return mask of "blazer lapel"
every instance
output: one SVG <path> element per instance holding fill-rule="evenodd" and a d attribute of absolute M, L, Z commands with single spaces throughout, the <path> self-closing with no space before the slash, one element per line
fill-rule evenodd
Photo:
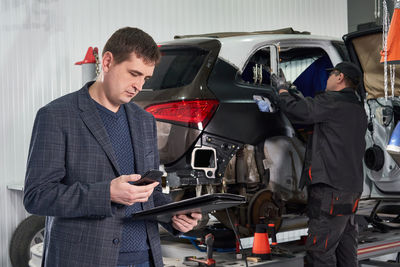
<path fill-rule="evenodd" d="M 144 144 L 143 127 L 142 122 L 135 112 L 131 106 L 132 105 L 125 105 L 125 109 L 129 123 L 134 153 L 135 165 L 135 169 L 136 173 L 141 174 L 148 170 L 144 170 L 145 165 L 144 158 Z"/>
<path fill-rule="evenodd" d="M 141 174 L 148 170 L 144 169 L 145 167 L 145 152 L 144 148 L 145 144 L 143 140 L 144 140 L 144 131 L 143 124 L 142 120 L 138 117 L 136 112 L 132 107 L 132 105 L 125 105 L 125 109 L 129 123 L 130 128 L 133 147 L 134 151 L 135 167 L 136 173 Z M 150 201 L 141 203 L 143 210 L 147 210 L 153 207 L 150 203 Z"/>
<path fill-rule="evenodd" d="M 85 86 L 79 91 L 78 100 L 78 105 L 81 110 L 80 116 L 85 124 L 104 150 L 107 156 L 120 176 L 120 170 L 116 160 L 116 156 L 109 138 L 102 121 L 98 113 L 95 105 L 90 98 L 88 91 L 90 84 Z"/>

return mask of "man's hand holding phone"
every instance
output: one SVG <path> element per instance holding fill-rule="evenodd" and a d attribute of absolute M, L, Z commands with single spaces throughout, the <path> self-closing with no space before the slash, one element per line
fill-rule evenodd
<path fill-rule="evenodd" d="M 150 170 L 148 171 L 142 175 L 140 179 L 132 183 L 134 185 L 138 186 L 147 185 L 156 182 L 162 177 L 163 173 L 162 171 L 156 170 Z"/>
<path fill-rule="evenodd" d="M 130 206 L 137 202 L 147 202 L 154 189 L 159 183 L 154 175 L 154 172 L 150 172 L 153 174 L 151 177 L 150 173 L 143 175 L 143 179 L 139 174 L 122 175 L 112 180 L 110 186 L 110 196 L 112 202 Z M 136 185 L 135 182 L 140 182 Z M 138 181 L 142 180 L 142 182 Z M 160 178 L 162 173 L 161 173 Z"/>

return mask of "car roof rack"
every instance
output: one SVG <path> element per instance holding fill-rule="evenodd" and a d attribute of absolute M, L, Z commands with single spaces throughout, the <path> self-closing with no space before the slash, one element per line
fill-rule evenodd
<path fill-rule="evenodd" d="M 311 32 L 304 31 L 302 32 L 294 30 L 290 27 L 287 28 L 285 28 L 274 30 L 261 31 L 247 32 L 228 32 L 208 33 L 204 34 L 184 35 L 176 35 L 175 34 L 174 39 L 178 39 L 196 37 L 205 37 L 218 38 L 231 37 L 238 36 L 251 35 L 272 34 L 302 34 L 309 35 L 310 33 Z"/>

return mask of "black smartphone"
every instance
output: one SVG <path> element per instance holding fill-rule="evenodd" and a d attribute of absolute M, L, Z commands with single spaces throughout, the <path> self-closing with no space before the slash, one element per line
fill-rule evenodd
<path fill-rule="evenodd" d="M 138 186 L 151 184 L 151 183 L 155 182 L 162 177 L 163 173 L 162 171 L 158 170 L 150 170 L 148 171 L 142 175 L 142 177 L 137 181 L 133 183 L 133 184 Z"/>

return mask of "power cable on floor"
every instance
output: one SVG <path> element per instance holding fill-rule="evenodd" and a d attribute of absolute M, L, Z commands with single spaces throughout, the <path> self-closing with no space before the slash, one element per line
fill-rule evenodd
<path fill-rule="evenodd" d="M 248 267 L 248 264 L 246 255 L 244 255 L 244 254 L 244 250 L 239 237 L 238 233 L 237 233 L 234 225 L 233 224 L 231 219 L 227 208 L 225 209 L 230 223 L 234 232 L 236 240 L 237 240 L 237 243 L 238 241 L 242 252 L 243 257 L 244 256 L 244 260 L 246 265 L 246 267 Z"/>

